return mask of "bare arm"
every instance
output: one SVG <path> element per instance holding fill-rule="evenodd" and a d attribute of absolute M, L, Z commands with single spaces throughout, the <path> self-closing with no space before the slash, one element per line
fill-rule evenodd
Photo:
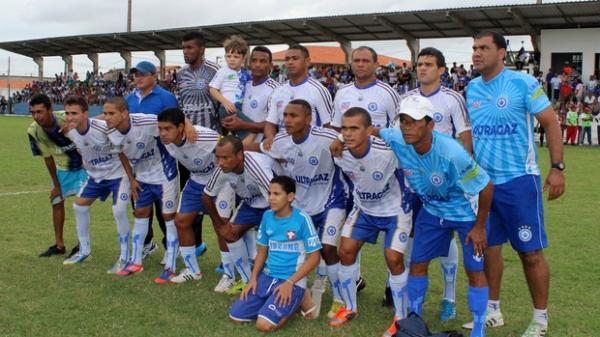
<path fill-rule="evenodd" d="M 215 228 L 218 228 L 224 226 L 225 224 L 224 220 L 220 217 L 217 209 L 215 205 L 213 197 L 212 197 L 205 193 L 203 193 L 202 198 L 202 202 L 206 210 L 212 221 Z"/>
<path fill-rule="evenodd" d="M 222 120 L 222 125 L 226 128 L 230 130 L 247 130 L 253 133 L 263 133 L 265 127 L 266 121 L 260 122 L 251 122 L 245 121 L 236 116 L 228 116 Z"/>
<path fill-rule="evenodd" d="M 236 109 L 235 105 L 223 96 L 219 89 L 211 87 L 210 86 L 209 91 L 212 97 L 223 105 L 229 113 L 235 113 L 237 109 Z"/>
<path fill-rule="evenodd" d="M 473 149 L 472 134 L 471 130 L 465 130 L 459 134 L 459 139 L 460 139 L 465 150 L 472 156 L 473 154 Z"/>
<path fill-rule="evenodd" d="M 485 188 L 479 193 L 478 202 L 478 210 L 475 223 L 465 238 L 465 244 L 473 243 L 473 247 L 475 255 L 483 256 L 484 252 L 487 247 L 486 230 L 485 225 L 491 206 L 493 191 L 493 185 L 489 181 Z"/>
<path fill-rule="evenodd" d="M 563 145 L 560 126 L 556 119 L 556 115 L 552 107 L 549 107 L 536 115 L 536 117 L 544 129 L 546 135 L 550 158 L 551 163 L 563 162 Z M 543 191 L 549 190 L 548 200 L 553 200 L 559 198 L 565 191 L 565 178 L 563 172 L 557 169 L 550 169 L 544 184 Z"/>

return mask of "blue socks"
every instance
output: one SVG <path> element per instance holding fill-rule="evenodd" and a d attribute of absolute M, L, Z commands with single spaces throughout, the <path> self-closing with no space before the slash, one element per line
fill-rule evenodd
<path fill-rule="evenodd" d="M 428 286 L 428 276 L 409 276 L 407 285 L 409 301 L 409 312 L 414 312 L 421 316 L 422 316 L 422 308 L 427 290 Z M 486 299 L 487 302 L 487 296 Z"/>
<path fill-rule="evenodd" d="M 467 295 L 469 308 L 473 316 L 473 328 L 471 332 L 471 337 L 485 337 L 485 324 L 487 304 L 488 299 L 489 295 L 489 291 L 488 287 L 478 288 L 473 287 L 469 286 Z"/>

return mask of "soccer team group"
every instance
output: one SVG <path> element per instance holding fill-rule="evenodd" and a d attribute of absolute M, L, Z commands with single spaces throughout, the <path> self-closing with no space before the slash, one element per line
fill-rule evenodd
<path fill-rule="evenodd" d="M 84 97 L 67 97 L 63 112 L 53 111 L 49 98 L 42 94 L 30 99 L 30 110 L 34 120 L 28 131 L 33 154 L 43 156 L 54 186 L 50 194 L 57 243 L 41 255 L 46 256 L 66 253 L 62 232 L 65 197 L 76 194 L 73 205 L 79 244 L 64 261 L 65 265 L 77 265 L 91 258 L 90 207 L 96 199 L 111 200 L 121 254 L 107 273 L 130 276 L 143 270 L 143 257 L 155 250 L 151 220 L 155 212 L 164 236 L 164 271 L 154 280 L 157 284 L 193 282 L 203 278 L 197 259 L 206 248 L 201 236 L 203 215 L 208 214 L 217 235 L 223 275 L 214 291 L 240 295 L 228 313 L 232 322 L 256 321 L 258 331 L 271 331 L 281 327 L 298 310 L 308 319 L 319 316 L 322 293 L 331 288 L 330 326 L 340 327 L 358 317 L 357 293 L 366 284 L 361 276 L 360 253 L 363 243 L 376 243 L 380 234 L 388 276 L 386 298 L 395 309 L 392 323 L 382 336 L 395 336 L 397 322 L 412 312 L 421 314 L 428 286 L 428 263 L 439 256 L 444 277 L 444 292 L 439 319 L 448 321 L 456 317 L 455 293 L 459 240 L 468 281 L 467 301 L 473 320 L 463 326 L 471 330 L 471 336 L 485 336 L 485 328 L 504 325 L 499 299 L 503 265 L 502 246 L 507 240 L 520 256 L 533 303 L 533 317 L 523 336 L 545 336 L 548 326 L 547 305 L 550 272 L 542 250 L 547 247 L 541 194 L 547 190 L 549 200 L 560 197 L 565 187 L 560 128 L 548 98 L 534 77 L 504 68 L 506 40 L 498 33 L 484 32 L 473 38 L 473 63 L 482 75 L 469 83 L 466 98 L 439 83 L 446 66 L 443 54 L 433 47 L 421 49 L 415 65 L 420 86 L 400 97 L 390 86 L 376 79 L 377 53 L 367 45 L 351 52 L 355 82 L 339 88 L 333 101 L 327 89 L 307 75 L 311 56 L 302 45 L 291 45 L 284 55 L 289 81 L 279 84 L 269 77 L 273 59 L 268 48 L 257 45 L 249 54 L 246 42 L 235 35 L 224 42 L 226 66 L 220 67 L 204 59 L 205 39 L 196 31 L 183 36 L 182 47 L 186 66 L 177 75 L 177 97 L 156 85 L 156 68 L 145 60 L 131 70 L 137 89 L 126 97 L 110 97 L 98 118 L 88 117 L 88 106 Z M 552 167 L 542 185 L 533 134 L 535 118 L 546 130 Z M 185 268 L 176 274 L 176 257 L 180 256 Z M 130 233 L 128 214 L 132 206 L 135 219 Z M 307 275 L 316 270 L 311 288 L 307 288 Z M 242 67 L 248 56 L 249 71 Z"/>

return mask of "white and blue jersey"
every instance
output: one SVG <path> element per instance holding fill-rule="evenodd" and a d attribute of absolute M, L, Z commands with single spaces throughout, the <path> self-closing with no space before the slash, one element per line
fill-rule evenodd
<path fill-rule="evenodd" d="M 285 108 L 291 100 L 298 99 L 302 99 L 308 102 L 312 109 L 312 125 L 318 126 L 322 126 L 330 123 L 332 111 L 332 99 L 328 90 L 319 82 L 307 76 L 307 78 L 297 85 L 293 85 L 288 81 L 284 83 L 273 91 L 269 103 L 266 121 L 278 126 L 280 131 L 286 130 L 283 123 L 283 114 Z"/>
<path fill-rule="evenodd" d="M 421 155 L 416 152 L 413 146 L 405 143 L 402 134 L 398 128 L 388 128 L 380 130 L 380 135 L 385 142 L 390 145 L 399 160 L 405 176 L 414 191 L 423 202 L 423 207 L 432 215 L 451 221 L 472 221 L 476 219 L 476 215 L 472 201 L 472 197 L 478 194 L 488 183 L 490 179 L 484 170 L 480 168 L 459 143 L 453 139 L 433 130 L 432 148 L 425 154 Z"/>
<path fill-rule="evenodd" d="M 297 143 L 293 140 L 291 135 L 287 133 L 279 133 L 274 139 L 270 151 L 265 151 L 261 146 L 261 150 L 281 163 L 284 173 L 296 181 L 296 197 L 293 205 L 303 210 L 311 216 L 318 214 L 332 207 L 337 208 L 345 208 L 344 195 L 344 188 L 341 178 L 339 168 L 335 166 L 329 147 L 338 135 L 335 131 L 318 127 L 312 127 L 304 139 Z"/>
<path fill-rule="evenodd" d="M 104 121 L 93 119 L 88 119 L 88 129 L 82 134 L 76 129 L 71 129 L 67 135 L 75 144 L 82 158 L 83 165 L 89 176 L 97 182 L 116 179 L 126 176 L 125 171 L 120 161 L 118 154 L 121 151 L 111 143 L 107 135 L 109 129 Z"/>
<path fill-rule="evenodd" d="M 289 279 L 292 275 L 298 271 L 306 259 L 306 255 L 319 250 L 322 248 L 318 235 L 309 215 L 302 211 L 296 208 L 292 208 L 292 213 L 287 217 L 279 219 L 271 209 L 264 213 L 257 235 L 257 244 L 268 247 L 268 255 L 264 269 L 264 273 L 268 276 L 284 280 Z M 306 285 L 306 277 L 295 284 L 305 289 Z"/>
<path fill-rule="evenodd" d="M 370 136 L 368 152 L 361 157 L 356 157 L 345 147 L 341 158 L 334 158 L 335 162 L 342 170 L 350 180 L 352 184 L 352 193 L 355 205 L 368 215 L 382 217 L 404 215 L 409 218 L 411 214 L 410 203 L 404 200 L 404 194 L 407 190 L 402 172 L 399 168 L 398 161 L 390 147 L 380 140 Z"/>
<path fill-rule="evenodd" d="M 130 114 L 130 128 L 124 133 L 116 129 L 108 130 L 108 137 L 112 144 L 121 149 L 132 165 L 137 180 L 147 184 L 161 184 L 167 181 L 173 181 L 177 176 L 177 168 L 175 159 L 171 156 L 160 141 L 159 136 L 158 124 L 156 115 L 142 114 Z"/>
<path fill-rule="evenodd" d="M 217 168 L 204 188 L 204 193 L 211 197 L 216 197 L 219 192 L 228 184 L 232 187 L 236 194 L 246 206 L 257 209 L 264 209 L 270 206 L 267 201 L 268 195 L 268 187 L 274 175 L 273 169 L 276 164 L 271 158 L 263 154 L 254 152 L 244 152 L 244 170 L 241 174 L 223 172 L 221 168 Z"/>
<path fill-rule="evenodd" d="M 386 83 L 377 80 L 364 87 L 360 87 L 353 83 L 341 87 L 336 93 L 333 104 L 333 112 L 331 125 L 338 128 L 342 128 L 342 117 L 344 112 L 353 107 L 360 107 L 368 111 L 371 117 L 373 126 L 381 128 L 389 126 L 394 117 L 399 106 L 400 98 L 398 93 Z"/>
<path fill-rule="evenodd" d="M 268 111 L 268 106 L 270 98 L 273 92 L 279 85 L 279 83 L 269 77 L 256 85 L 251 80 L 246 84 L 246 88 L 242 105 L 242 112 L 246 117 L 250 118 L 253 122 L 258 123 L 265 121 Z M 257 142 L 261 141 L 263 137 L 262 133 L 257 134 L 255 141 Z"/>
<path fill-rule="evenodd" d="M 541 112 L 551 104 L 538 81 L 533 76 L 505 69 L 487 83 L 481 76 L 469 82 L 467 93 L 467 105 L 472 126 L 475 159 L 490 176 L 494 184 L 501 184 L 524 175 L 539 175 L 540 171 L 537 162 L 537 154 L 534 139 L 534 115 Z"/>
<path fill-rule="evenodd" d="M 219 140 L 219 134 L 213 130 L 200 126 L 194 126 L 197 132 L 196 141 L 193 143 L 183 140 L 182 144 L 178 145 L 172 143 L 165 146 L 170 155 L 179 161 L 184 167 L 190 171 L 190 179 L 201 185 L 206 185 L 216 168 L 214 150 Z"/>

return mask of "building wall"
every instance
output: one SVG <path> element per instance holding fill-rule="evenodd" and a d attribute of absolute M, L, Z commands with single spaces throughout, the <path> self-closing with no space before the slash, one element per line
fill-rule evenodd
<path fill-rule="evenodd" d="M 583 53 L 582 66 L 582 78 L 585 82 L 594 71 L 595 54 L 600 52 L 600 28 L 584 28 L 580 29 L 563 29 L 541 30 L 541 69 L 545 74 L 551 66 L 551 59 L 552 53 Z"/>

